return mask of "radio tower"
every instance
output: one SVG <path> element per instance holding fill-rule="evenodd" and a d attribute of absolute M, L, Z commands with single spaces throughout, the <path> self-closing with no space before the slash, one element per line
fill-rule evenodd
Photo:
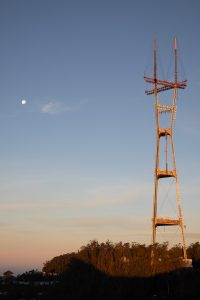
<path fill-rule="evenodd" d="M 148 77 L 144 76 L 144 80 L 148 83 L 152 84 L 153 88 L 144 92 L 148 95 L 154 94 L 155 102 L 156 130 L 156 161 L 155 165 L 154 188 L 153 218 L 152 221 L 152 236 L 153 244 L 157 243 L 156 242 L 156 233 L 157 227 L 162 226 L 179 226 L 180 230 L 181 238 L 183 262 L 187 264 L 191 264 L 191 260 L 187 259 L 186 247 L 185 243 L 184 234 L 184 229 L 180 195 L 179 188 L 177 172 L 176 167 L 176 162 L 174 146 L 174 123 L 176 115 L 176 111 L 177 93 L 178 89 L 185 89 L 187 84 L 187 80 L 182 81 L 178 81 L 177 58 L 177 49 L 176 36 L 174 39 L 174 81 L 169 81 L 161 80 L 157 78 L 157 64 L 156 41 L 156 35 L 154 35 L 154 74 L 153 78 Z M 158 210 L 157 206 L 158 202 L 158 189 L 160 181 L 165 179 L 166 178 L 173 177 L 175 180 L 175 184 L 176 198 L 178 209 L 178 216 L 175 220 L 174 218 L 162 217 L 158 215 Z M 166 100 L 164 103 L 160 103 L 158 97 L 159 93 L 168 91 L 169 90 L 173 90 L 172 100 L 170 105 L 166 105 Z M 169 123 L 166 128 L 163 128 L 161 124 L 161 119 L 163 114 L 169 114 Z M 161 139 L 165 146 L 165 153 L 162 153 L 160 146 Z M 161 161 L 164 163 L 164 169 L 160 168 L 160 160 L 161 155 L 165 158 Z M 169 167 L 169 156 L 171 157 L 170 168 Z M 163 191 L 161 189 L 160 193 Z"/>

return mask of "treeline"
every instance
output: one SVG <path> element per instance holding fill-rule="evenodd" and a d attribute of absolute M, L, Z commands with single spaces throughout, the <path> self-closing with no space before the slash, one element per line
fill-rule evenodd
<path fill-rule="evenodd" d="M 170 272 L 182 267 L 182 250 L 181 245 L 177 245 L 169 249 L 168 243 L 159 244 L 146 246 L 145 244 L 131 243 L 133 244 L 120 242 L 113 244 L 112 242 L 108 241 L 104 243 L 99 243 L 95 239 L 85 246 L 82 246 L 77 253 L 73 252 L 74 253 L 65 254 L 55 257 L 44 264 L 43 270 L 46 274 L 53 273 L 61 274 L 61 273 L 65 272 L 70 265 L 72 258 L 78 259 L 87 264 L 91 265 L 98 270 L 112 276 L 149 277 L 153 275 L 168 272 Z M 194 267 L 200 269 L 200 245 L 199 242 L 192 244 L 187 248 L 188 258 L 192 258 Z"/>
<path fill-rule="evenodd" d="M 170 299 L 180 299 L 200 296 L 200 245 L 198 242 L 190 245 L 187 252 L 189 258 L 193 259 L 193 267 L 187 268 L 184 267 L 181 259 L 182 255 L 182 249 L 180 245 L 169 248 L 167 243 L 157 244 L 154 247 L 136 243 L 124 243 L 120 242 L 115 244 L 109 241 L 100 244 L 95 240 L 82 247 L 78 252 L 66 254 L 55 257 L 44 264 L 43 271 L 47 274 L 58 274 L 58 283 L 50 288 L 44 299 L 96 300 L 110 299 L 156 299 L 163 299 L 163 297 Z"/>
<path fill-rule="evenodd" d="M 58 256 L 45 263 L 43 269 L 43 273 L 36 270 L 29 271 L 14 278 L 11 271 L 6 272 L 0 283 L 0 299 L 19 300 L 19 299 L 78 300 L 115 300 L 144 299 L 148 300 L 153 299 L 179 299 L 200 298 L 200 246 L 199 242 L 190 245 L 187 250 L 188 255 L 193 261 L 193 267 L 185 268 L 182 263 L 182 250 L 180 244 L 170 248 L 167 243 L 157 244 L 154 246 L 135 243 L 113 243 L 109 241 L 103 243 L 93 240 L 86 245 L 81 247 L 79 251 Z"/>

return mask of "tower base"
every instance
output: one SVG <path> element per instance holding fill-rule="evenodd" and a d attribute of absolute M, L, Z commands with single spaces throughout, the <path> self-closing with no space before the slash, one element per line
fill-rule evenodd
<path fill-rule="evenodd" d="M 193 267 L 192 263 L 192 259 L 188 259 L 187 257 L 187 259 L 181 258 L 183 265 L 184 268 L 192 268 Z"/>

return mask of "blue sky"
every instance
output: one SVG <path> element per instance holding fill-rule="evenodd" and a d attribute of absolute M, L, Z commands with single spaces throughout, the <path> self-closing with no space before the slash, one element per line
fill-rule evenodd
<path fill-rule="evenodd" d="M 199 132 L 200 43 L 199 32 L 200 25 L 199 14 L 200 5 L 198 1 L 149 1 L 109 0 L 105 1 L 55 0 L 0 0 L 0 137 L 0 233 L 1 247 L 0 264 L 2 272 L 9 268 L 17 272 L 34 268 L 41 268 L 43 263 L 54 256 L 78 249 L 92 239 L 130 242 L 135 241 L 149 244 L 151 240 L 151 227 L 153 192 L 153 178 L 155 155 L 155 128 L 153 98 L 145 95 L 144 73 L 148 66 L 153 64 L 153 34 L 157 33 L 159 60 L 166 72 L 172 52 L 173 36 L 177 36 L 180 53 L 188 83 L 187 89 L 179 94 L 175 136 L 175 146 L 180 183 L 187 244 L 200 240 L 199 204 L 198 200 L 200 195 Z M 21 104 L 22 99 L 28 100 L 26 105 Z M 166 239 L 171 239 L 171 235 L 166 234 Z"/>

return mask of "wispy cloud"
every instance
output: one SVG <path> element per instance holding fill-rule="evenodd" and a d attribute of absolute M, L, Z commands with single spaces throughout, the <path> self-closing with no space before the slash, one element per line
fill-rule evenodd
<path fill-rule="evenodd" d="M 68 111 L 72 111 L 73 108 L 69 106 L 65 106 L 63 102 L 54 101 L 50 101 L 46 103 L 41 106 L 41 113 L 43 113 L 53 115 L 64 112 Z"/>
<path fill-rule="evenodd" d="M 79 102 L 80 103 L 70 104 L 67 105 L 67 104 L 61 101 L 56 101 L 52 100 L 45 103 L 40 107 L 40 112 L 46 114 L 53 115 L 62 113 L 67 112 L 71 112 L 76 111 L 80 109 L 83 103 L 85 103 L 85 101 Z"/>
<path fill-rule="evenodd" d="M 98 228 L 107 227 L 112 227 L 116 228 L 120 227 L 123 231 L 123 226 L 132 230 L 135 225 L 146 227 L 144 225 L 146 218 L 144 222 L 144 218 L 142 219 L 139 217 L 135 216 L 134 218 L 131 216 L 122 217 L 120 216 L 96 216 L 94 217 L 90 215 L 91 216 L 82 217 L 76 218 L 78 217 L 71 218 L 73 217 L 62 219 L 57 220 L 57 223 L 60 222 L 60 225 L 64 226 L 87 228 L 91 228 L 100 227 Z"/>
<path fill-rule="evenodd" d="M 129 204 L 145 202 L 149 199 L 149 195 L 153 193 L 151 184 L 142 182 L 138 182 L 134 184 L 132 183 L 119 184 L 100 186 L 95 187 L 86 189 L 87 196 L 87 200 L 84 203 L 85 206 L 90 207 L 96 207 L 98 208 L 106 205 L 107 207 L 110 206 L 123 204 L 124 205 L 125 203 Z M 145 190 L 144 188 L 145 185 Z"/>

